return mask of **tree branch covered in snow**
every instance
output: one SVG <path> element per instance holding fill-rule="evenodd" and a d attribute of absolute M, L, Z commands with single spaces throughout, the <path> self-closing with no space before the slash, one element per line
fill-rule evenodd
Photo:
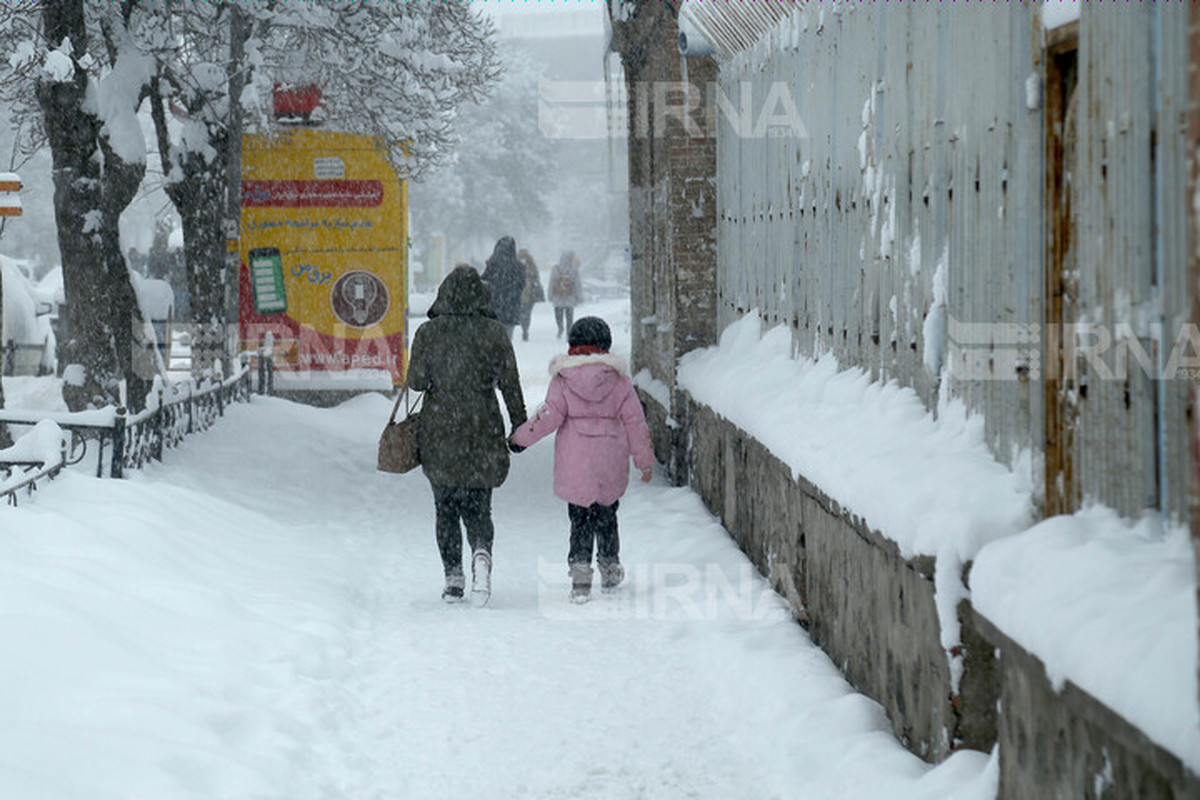
<path fill-rule="evenodd" d="M 119 240 L 119 216 L 135 195 L 145 173 L 145 147 L 136 115 L 151 65 L 134 47 L 127 28 L 131 3 L 86 3 L 81 0 L 50 0 L 7 6 L 0 18 L 0 41 L 13 53 L 1 84 L 29 119 L 38 119 L 52 154 L 56 222 L 66 298 L 66 335 L 62 350 L 66 363 L 81 365 L 85 378 L 80 386 L 64 386 L 64 398 L 75 411 L 93 403 L 141 404 L 147 382 L 136 368 L 137 332 L 144 329 Z M 121 385 L 128 387 L 127 399 L 122 397 Z M 36 107 L 41 117 L 28 114 Z"/>
<path fill-rule="evenodd" d="M 482 102 L 500 76 L 501 66 L 496 53 L 492 22 L 479 16 L 468 3 L 414 3 L 398 0 L 364 3 L 355 0 L 305 0 L 280 4 L 248 4 L 260 30 L 251 47 L 262 61 L 254 76 L 257 97 L 270 98 L 271 83 L 298 85 L 314 83 L 322 88 L 324 117 L 329 128 L 375 137 L 387 143 L 389 158 L 403 176 L 416 176 L 449 158 L 460 137 L 454 125 L 461 104 Z"/>
<path fill-rule="evenodd" d="M 166 190 L 182 219 L 193 322 L 214 332 L 194 361 L 202 366 L 225 357 L 222 330 L 236 289 L 236 273 L 226 257 L 225 225 L 236 225 L 241 135 L 269 128 L 275 86 L 315 84 L 322 89 L 322 119 L 330 129 L 374 137 L 399 173 L 410 178 L 450 158 L 459 136 L 454 126 L 460 103 L 481 101 L 499 74 L 492 25 L 465 3 L 360 2 L 356 0 L 222 0 L 172 3 L 155 0 L 46 0 L 0 5 L 0 46 L 11 54 L 0 85 L 0 101 L 7 101 L 31 148 L 48 141 L 57 154 L 55 170 L 72 158 L 75 186 L 92 161 L 107 179 L 104 206 L 82 200 L 68 203 L 59 215 L 60 236 L 64 224 L 80 233 L 118 242 L 117 217 L 139 186 L 145 167 L 146 149 L 137 117 L 149 98 Z M 51 115 L 37 87 L 78 87 Z M 99 229 L 86 223 L 95 208 L 105 210 Z M 77 236 L 71 246 L 77 251 L 86 243 Z M 105 339 L 128 326 L 116 325 Z"/>

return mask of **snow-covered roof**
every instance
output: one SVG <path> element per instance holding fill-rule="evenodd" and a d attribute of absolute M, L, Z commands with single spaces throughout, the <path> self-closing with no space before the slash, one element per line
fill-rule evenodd
<path fill-rule="evenodd" d="M 0 256 L 0 279 L 3 289 L 3 305 L 0 309 L 0 341 L 5 342 L 12 340 L 18 343 L 40 345 L 53 338 L 48 316 L 39 314 L 40 304 L 48 304 L 52 298 L 44 291 L 34 285 L 21 268 L 21 264 L 15 260 Z"/>
<path fill-rule="evenodd" d="M 692 37 L 698 35 L 710 46 L 716 58 L 723 61 L 752 46 L 784 18 L 806 7 L 806 0 L 783 0 L 779 2 L 722 3 L 710 2 L 680 2 L 679 23 L 681 31 Z"/>

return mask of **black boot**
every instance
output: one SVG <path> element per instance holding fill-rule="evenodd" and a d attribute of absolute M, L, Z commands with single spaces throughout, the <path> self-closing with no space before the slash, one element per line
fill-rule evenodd
<path fill-rule="evenodd" d="M 598 564 L 601 578 L 601 588 L 606 591 L 610 591 L 614 589 L 623 581 L 625 574 L 623 567 L 619 562 L 611 562 Z"/>
<path fill-rule="evenodd" d="M 589 601 L 590 597 L 593 573 L 590 565 L 571 565 L 570 574 L 572 581 L 572 587 L 570 598 L 572 602 L 581 604 Z"/>
<path fill-rule="evenodd" d="M 464 599 L 465 578 L 461 570 L 448 572 L 445 577 L 445 585 L 442 595 L 442 599 L 448 603 L 453 603 L 460 602 Z"/>

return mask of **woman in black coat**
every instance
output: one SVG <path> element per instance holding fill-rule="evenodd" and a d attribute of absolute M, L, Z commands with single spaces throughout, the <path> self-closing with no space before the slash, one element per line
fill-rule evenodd
<path fill-rule="evenodd" d="M 494 317 L 490 293 L 473 267 L 460 263 L 443 282 L 428 315 L 430 319 L 418 328 L 413 340 L 407 375 L 407 387 L 425 393 L 417 430 L 423 472 L 431 484 L 435 501 L 437 539 L 446 577 L 443 599 L 454 601 L 464 597 L 461 519 L 472 553 L 473 599 L 485 603 L 490 593 L 491 554 L 494 529 L 491 517 L 491 492 L 505 481 L 509 467 L 509 453 L 504 423 L 495 391 L 500 388 L 513 428 L 527 419 L 514 350 L 505 329 Z"/>

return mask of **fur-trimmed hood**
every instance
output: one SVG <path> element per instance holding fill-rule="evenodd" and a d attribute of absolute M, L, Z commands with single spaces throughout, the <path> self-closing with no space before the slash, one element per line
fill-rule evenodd
<path fill-rule="evenodd" d="M 570 390 L 587 400 L 595 402 L 601 400 L 612 392 L 620 378 L 628 377 L 628 366 L 622 357 L 609 353 L 586 355 L 560 355 L 553 358 L 548 369 L 552 377 L 561 376 Z"/>

